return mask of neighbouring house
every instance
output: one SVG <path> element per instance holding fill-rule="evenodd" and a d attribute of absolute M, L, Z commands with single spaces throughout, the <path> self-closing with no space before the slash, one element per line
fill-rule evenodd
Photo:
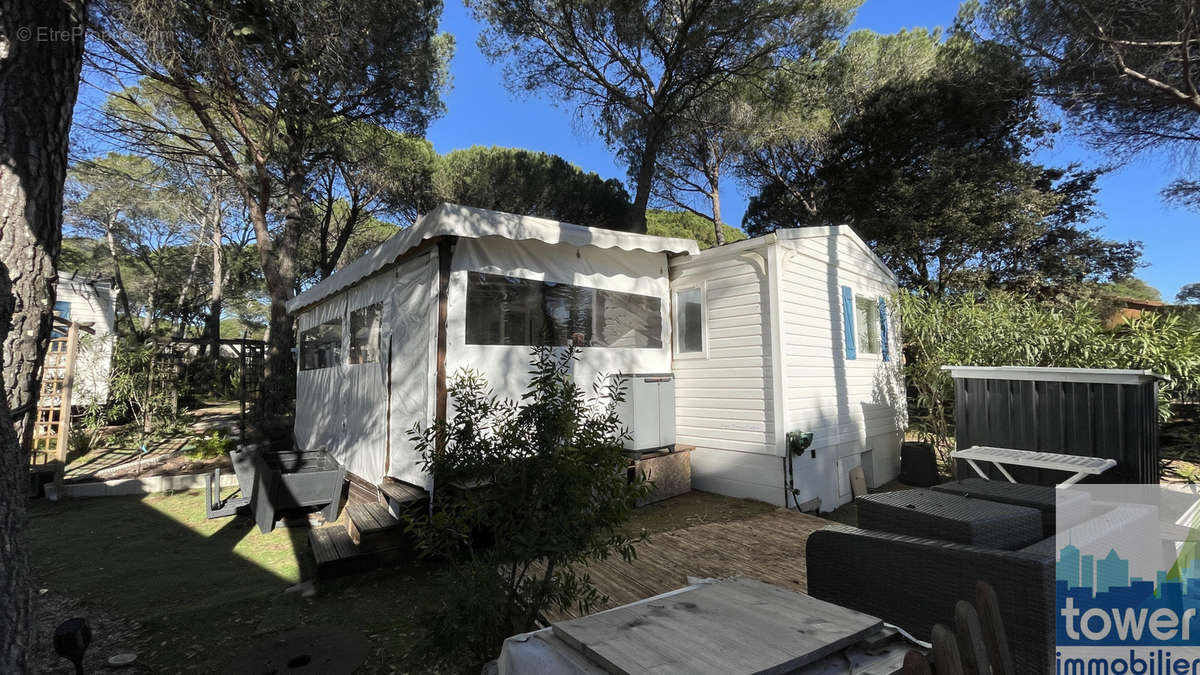
<path fill-rule="evenodd" d="M 1169 306 L 1165 302 L 1128 297 L 1115 297 L 1109 299 L 1111 308 L 1104 322 L 1106 327 L 1111 329 L 1121 325 L 1127 320 L 1137 319 L 1147 313 L 1161 311 Z"/>
<path fill-rule="evenodd" d="M 408 433 L 414 423 L 427 424 L 447 414 L 446 381 L 460 368 L 485 375 L 499 396 L 517 396 L 527 384 L 530 345 L 545 343 L 583 347 L 573 375 L 587 389 L 596 378 L 620 374 L 655 383 L 656 413 L 627 423 L 662 427 L 636 438 L 657 438 L 660 445 L 693 444 L 694 483 L 700 489 L 785 504 L 785 487 L 795 485 L 786 500 L 791 506 L 818 498 L 826 511 L 851 499 L 848 471 L 861 465 L 871 486 L 895 478 L 905 417 L 897 332 L 886 307 L 896 279 L 848 227 L 791 229 L 702 252 L 693 241 L 627 233 L 443 203 L 403 231 L 293 299 L 287 307 L 297 318 L 299 336 L 295 436 L 300 449 L 326 448 L 349 472 L 353 494 L 378 495 L 377 487 L 392 480 L 429 490 L 432 479 L 421 470 Z M 812 447 L 789 459 L 786 442 L 790 431 L 812 431 Z"/>
<path fill-rule="evenodd" d="M 110 279 L 92 278 L 63 273 L 59 277 L 56 289 L 55 315 L 91 328 L 95 334 L 81 333 L 76 358 L 71 402 L 73 407 L 85 406 L 95 401 L 103 403 L 107 400 L 109 379 L 116 334 L 115 320 L 116 300 Z"/>

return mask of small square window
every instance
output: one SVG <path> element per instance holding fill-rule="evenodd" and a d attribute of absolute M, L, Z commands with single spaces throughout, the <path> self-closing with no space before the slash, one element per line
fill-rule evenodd
<path fill-rule="evenodd" d="M 878 301 L 860 296 L 855 297 L 857 351 L 861 354 L 881 354 L 880 327 Z"/>
<path fill-rule="evenodd" d="M 678 290 L 675 295 L 676 305 L 676 316 L 677 354 L 695 354 L 704 352 L 704 320 L 703 293 L 700 287 Z"/>

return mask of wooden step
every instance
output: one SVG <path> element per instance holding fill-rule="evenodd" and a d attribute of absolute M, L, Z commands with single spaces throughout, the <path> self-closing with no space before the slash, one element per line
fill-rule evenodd
<path fill-rule="evenodd" d="M 389 499 L 398 504 L 408 504 L 418 502 L 428 498 L 428 492 L 421 488 L 392 479 L 385 479 L 378 487 L 380 491 Z"/>
<path fill-rule="evenodd" d="M 346 529 L 351 539 L 357 544 L 362 545 L 364 539 L 373 538 L 385 532 L 399 527 L 401 523 L 389 511 L 387 506 L 381 503 L 367 503 L 355 502 L 346 505 L 347 523 Z"/>
<path fill-rule="evenodd" d="M 309 536 L 310 546 L 317 564 L 318 568 L 343 561 L 364 556 L 365 554 L 351 539 L 345 528 L 338 526 L 329 526 L 312 529 Z"/>

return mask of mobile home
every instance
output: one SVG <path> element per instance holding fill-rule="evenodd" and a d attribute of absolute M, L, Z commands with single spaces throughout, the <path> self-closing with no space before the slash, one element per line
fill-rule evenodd
<path fill-rule="evenodd" d="M 55 315 L 91 328 L 94 333 L 81 336 L 76 358 L 72 402 L 73 406 L 85 406 L 94 401 L 102 403 L 107 401 L 109 378 L 116 335 L 115 316 L 116 300 L 110 280 L 63 274 L 59 278 L 56 289 Z"/>
<path fill-rule="evenodd" d="M 287 307 L 297 318 L 299 336 L 295 436 L 300 448 L 325 447 L 348 470 L 354 492 L 370 499 L 386 481 L 429 489 L 432 479 L 421 470 L 407 430 L 446 415 L 446 380 L 464 367 L 485 375 L 499 395 L 517 396 L 526 384 L 530 346 L 547 340 L 583 347 L 573 375 L 583 386 L 606 374 L 654 374 L 653 381 L 666 384 L 658 438 L 696 446 L 693 463 L 697 488 L 784 504 L 786 468 L 791 467 L 796 492 L 786 497 L 790 506 L 819 496 L 826 510 L 850 498 L 840 487 L 850 469 L 861 464 L 876 485 L 896 476 L 903 415 L 895 334 L 885 306 L 896 281 L 847 228 L 792 230 L 700 253 L 694 241 L 632 234 L 443 203 L 403 231 L 292 300 Z M 814 431 L 812 450 L 787 460 L 787 431 Z"/>
<path fill-rule="evenodd" d="M 676 440 L 697 446 L 692 455 L 693 485 L 699 489 L 794 507 L 808 503 L 827 511 L 851 500 L 850 470 L 861 466 L 868 486 L 876 488 L 899 474 L 899 450 L 907 417 L 900 362 L 899 330 L 888 304 L 897 287 L 895 277 L 849 227 L 838 226 L 789 229 L 671 260 L 671 283 L 675 312 Z M 789 450 L 788 433 L 812 433 L 811 445 L 802 451 Z"/>

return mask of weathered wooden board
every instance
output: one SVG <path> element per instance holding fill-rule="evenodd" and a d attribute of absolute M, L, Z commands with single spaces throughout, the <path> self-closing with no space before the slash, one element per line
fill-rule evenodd
<path fill-rule="evenodd" d="M 554 624 L 554 634 L 613 675 L 660 674 L 671 673 L 772 674 L 789 672 L 849 646 L 882 626 L 878 619 L 795 592 L 750 579 L 739 579 L 701 586 L 670 597 Z"/>
<path fill-rule="evenodd" d="M 868 490 L 866 482 L 864 470 L 861 466 L 857 466 L 849 471 L 849 478 L 852 489 L 852 495 L 856 498 L 868 494 Z"/>

